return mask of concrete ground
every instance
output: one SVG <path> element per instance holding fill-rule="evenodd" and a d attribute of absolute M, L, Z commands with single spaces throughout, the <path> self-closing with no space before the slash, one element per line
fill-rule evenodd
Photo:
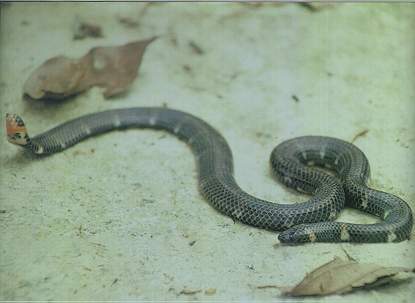
<path fill-rule="evenodd" d="M 233 3 L 105 4 L 20 4 L 0 5 L 0 95 L 2 124 L 6 112 L 21 113 L 33 135 L 73 117 L 109 108 L 163 105 L 195 114 L 216 127 L 229 142 L 234 154 L 236 178 L 242 188 L 258 197 L 284 203 L 302 201 L 307 198 L 288 191 L 270 177 L 268 158 L 273 146 L 286 139 L 307 134 L 329 135 L 350 141 L 358 134 L 355 144 L 365 152 L 371 162 L 373 187 L 396 194 L 415 207 L 414 165 L 415 137 L 415 48 L 413 32 L 415 25 L 415 4 L 339 4 L 314 11 L 296 4 L 277 4 L 249 5 Z M 258 289 L 262 285 L 292 285 L 300 281 L 306 273 L 337 256 L 345 258 L 347 253 L 358 261 L 393 266 L 415 266 L 415 240 L 394 244 L 314 244 L 294 247 L 277 245 L 276 233 L 236 223 L 214 210 L 198 193 L 195 162 L 189 148 L 172 136 L 152 130 L 115 132 L 87 140 L 59 154 L 40 159 L 32 159 L 15 146 L 7 144 L 4 131 L 0 144 L 0 300 L 127 300 L 279 302 L 284 300 L 276 288 Z M 110 100 L 103 99 L 100 88 L 95 88 L 65 102 L 49 103 L 22 100 L 22 86 L 30 72 L 47 59 L 60 54 L 78 58 L 94 46 L 119 44 L 160 35 L 148 48 L 137 79 L 126 95 Z M 307 299 L 306 302 L 410 302 L 414 295 L 415 281 L 407 283 L 339 296 Z M 105 37 L 98 39 L 72 40 L 73 25 L 76 18 L 101 25 Z M 345 210 L 339 220 L 368 223 L 377 221 L 356 211 Z M 138 26 L 119 23 L 119 18 L 131 18 Z"/>

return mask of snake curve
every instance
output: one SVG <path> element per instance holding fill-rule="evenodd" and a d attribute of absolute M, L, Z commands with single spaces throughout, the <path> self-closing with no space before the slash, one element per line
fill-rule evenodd
<path fill-rule="evenodd" d="M 259 199 L 243 191 L 236 182 L 233 175 L 233 161 L 231 149 L 221 134 L 204 121 L 188 113 L 165 108 L 153 107 L 138 107 L 134 108 L 114 109 L 90 114 L 71 120 L 34 137 L 29 137 L 23 120 L 17 115 L 6 114 L 6 123 L 8 141 L 21 146 L 35 154 L 50 154 L 62 151 L 86 138 L 116 129 L 137 128 L 161 129 L 170 132 L 188 144 L 194 153 L 197 162 L 199 190 L 204 197 L 218 211 L 236 220 L 246 224 L 270 230 L 282 231 L 277 238 L 284 243 L 325 242 L 399 242 L 410 238 L 413 223 L 412 212 L 407 203 L 394 195 L 369 188 L 366 183 L 370 173 L 368 160 L 360 149 L 349 143 L 336 138 L 316 136 L 305 136 L 288 140 L 275 147 L 271 154 L 270 160 L 274 175 L 284 184 L 301 192 L 313 195 L 307 202 L 292 204 L 279 204 Z M 339 213 L 345 206 L 352 207 L 380 218 L 380 222 L 372 224 L 358 224 L 334 222 Z M 327 168 L 336 174 L 329 174 L 313 166 Z"/>

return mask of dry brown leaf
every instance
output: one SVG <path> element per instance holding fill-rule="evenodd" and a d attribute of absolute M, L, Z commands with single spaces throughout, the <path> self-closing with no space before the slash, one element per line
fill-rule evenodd
<path fill-rule="evenodd" d="M 119 16 L 118 19 L 119 23 L 123 25 L 128 28 L 135 28 L 140 26 L 139 22 L 131 18 L 127 17 L 123 17 Z"/>
<path fill-rule="evenodd" d="M 323 295 L 334 294 L 340 294 L 352 291 L 357 288 L 370 288 L 389 283 L 414 277 L 413 269 L 401 267 L 384 267 L 374 264 L 361 264 L 351 260 L 345 261 L 335 256 L 335 259 L 317 268 L 310 273 L 298 284 L 292 288 L 283 291 L 283 295 L 294 296 Z"/>
<path fill-rule="evenodd" d="M 300 2 L 299 5 L 305 8 L 312 13 L 320 11 L 324 9 L 330 8 L 334 8 L 333 7 L 332 3 L 320 3 Z"/>
<path fill-rule="evenodd" d="M 369 131 L 369 129 L 365 129 L 363 130 L 358 133 L 352 138 L 351 143 L 353 143 L 360 137 L 362 137 L 366 135 Z"/>
<path fill-rule="evenodd" d="M 199 289 L 191 289 L 185 288 L 181 290 L 179 294 L 182 295 L 180 294 L 187 295 L 191 295 L 199 293 L 203 290 Z"/>
<path fill-rule="evenodd" d="M 104 97 L 108 98 L 121 93 L 125 91 L 137 76 L 138 71 L 145 49 L 156 37 L 145 40 L 132 42 L 121 46 L 111 47 L 97 47 L 93 48 L 84 56 L 79 59 L 73 59 L 62 56 L 55 57 L 50 59 L 45 62 L 32 73 L 26 81 L 23 88 L 24 93 L 35 99 L 49 99 L 60 100 L 79 93 L 88 89 L 93 86 L 105 87 Z"/>
<path fill-rule="evenodd" d="M 83 39 L 88 37 L 97 38 L 103 37 L 101 26 L 86 22 L 77 22 L 76 25 L 74 34 L 73 38 L 74 40 L 78 40 Z"/>

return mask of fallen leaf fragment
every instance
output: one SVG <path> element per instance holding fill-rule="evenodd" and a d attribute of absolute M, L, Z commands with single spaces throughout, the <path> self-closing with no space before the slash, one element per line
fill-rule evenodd
<path fill-rule="evenodd" d="M 85 22 L 81 22 L 76 24 L 76 26 L 73 38 L 74 40 L 78 40 L 83 39 L 88 37 L 97 38 L 103 37 L 101 26 L 90 23 Z"/>
<path fill-rule="evenodd" d="M 256 287 L 259 289 L 266 289 L 273 288 L 280 289 L 284 289 L 286 288 L 278 285 L 272 285 L 268 284 L 270 285 L 261 285 Z"/>
<path fill-rule="evenodd" d="M 292 288 L 283 290 L 282 294 L 289 296 L 327 295 L 330 294 L 341 294 L 352 291 L 358 288 L 371 288 L 390 283 L 413 278 L 414 274 L 413 269 L 401 267 L 385 267 L 370 263 L 364 264 L 349 260 L 345 261 L 337 257 L 333 260 L 317 268 L 310 273 L 298 284 Z"/>
<path fill-rule="evenodd" d="M 333 7 L 331 3 L 316 3 L 304 2 L 300 2 L 299 5 L 303 7 L 309 11 L 313 13 L 332 7 Z"/>
<path fill-rule="evenodd" d="M 214 295 L 216 292 L 216 288 L 210 288 L 206 289 L 204 293 L 206 294 L 204 295 Z"/>
<path fill-rule="evenodd" d="M 353 143 L 360 137 L 362 137 L 366 135 L 369 131 L 369 129 L 365 129 L 363 130 L 358 133 L 352 138 L 351 143 Z"/>
<path fill-rule="evenodd" d="M 118 18 L 118 22 L 128 28 L 135 28 L 140 26 L 139 22 L 131 18 L 127 17 L 123 17 L 119 16 Z"/>
<path fill-rule="evenodd" d="M 202 55 L 204 54 L 204 50 L 197 44 L 193 41 L 189 41 L 189 45 L 193 52 L 198 55 Z"/>
<path fill-rule="evenodd" d="M 186 295 L 190 295 L 198 293 L 202 291 L 201 289 L 191 289 L 185 288 L 181 290 L 179 294 L 182 295 L 180 294 Z"/>
<path fill-rule="evenodd" d="M 49 99 L 60 100 L 84 91 L 94 86 L 105 87 L 104 97 L 108 98 L 126 91 L 136 77 L 145 49 L 156 37 L 145 40 L 132 42 L 124 45 L 112 47 L 97 47 L 93 48 L 84 56 L 79 59 L 73 59 L 62 56 L 55 57 L 50 59 L 45 62 L 33 72 L 26 81 L 23 88 L 24 93 L 35 99 Z"/>
<path fill-rule="evenodd" d="M 32 99 L 40 99 L 44 98 L 49 99 L 62 99 L 74 94 L 78 93 L 88 88 L 83 81 L 86 73 L 85 68 L 82 63 L 83 60 L 76 60 L 61 56 L 57 56 L 48 60 L 31 74 L 25 83 L 23 89 L 25 94 L 29 95 Z"/>

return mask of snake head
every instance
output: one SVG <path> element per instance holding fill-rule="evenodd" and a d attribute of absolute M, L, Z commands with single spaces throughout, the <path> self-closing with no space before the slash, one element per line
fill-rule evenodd
<path fill-rule="evenodd" d="M 23 119 L 19 116 L 15 114 L 6 114 L 6 121 L 7 139 L 10 143 L 23 146 L 27 145 L 30 141 Z"/>
<path fill-rule="evenodd" d="M 278 235 L 278 238 L 281 243 L 300 243 L 315 242 L 317 239 L 316 234 L 309 228 L 309 224 L 301 224 L 294 226 L 282 232 Z"/>

